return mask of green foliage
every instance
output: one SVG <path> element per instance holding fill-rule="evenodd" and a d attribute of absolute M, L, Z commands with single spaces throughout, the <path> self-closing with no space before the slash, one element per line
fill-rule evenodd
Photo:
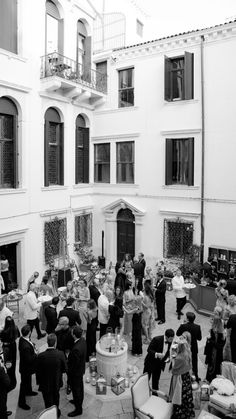
<path fill-rule="evenodd" d="M 92 263 L 93 262 L 97 260 L 95 256 L 93 255 L 93 251 L 91 247 L 84 245 L 79 241 L 74 244 L 74 249 L 75 253 L 79 256 L 81 263 L 86 264 Z"/>

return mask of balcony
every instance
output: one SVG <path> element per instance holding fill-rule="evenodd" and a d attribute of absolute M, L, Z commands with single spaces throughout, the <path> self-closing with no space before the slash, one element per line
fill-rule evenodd
<path fill-rule="evenodd" d="M 50 91 L 56 91 L 75 100 L 82 101 L 86 100 L 91 104 L 102 101 L 106 98 L 107 90 L 107 75 L 99 72 L 90 68 L 86 68 L 81 64 L 58 53 L 54 52 L 54 53 L 41 57 L 41 74 L 40 76 L 44 89 Z"/>

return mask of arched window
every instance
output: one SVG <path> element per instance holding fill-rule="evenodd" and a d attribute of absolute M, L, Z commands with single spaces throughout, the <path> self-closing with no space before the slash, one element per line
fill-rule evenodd
<path fill-rule="evenodd" d="M 64 36 L 63 32 L 63 19 L 61 19 L 60 14 L 57 7 L 53 1 L 47 0 L 46 3 L 46 54 L 50 54 L 56 52 L 63 54 L 63 40 Z"/>
<path fill-rule="evenodd" d="M 86 128 L 86 124 L 85 120 L 82 115 L 78 115 L 76 120 L 75 141 L 75 183 L 89 183 L 89 128 Z"/>
<path fill-rule="evenodd" d="M 64 154 L 63 127 L 63 123 L 61 123 L 60 115 L 55 108 L 49 108 L 45 114 L 45 186 L 56 185 L 64 185 Z"/>
<path fill-rule="evenodd" d="M 17 165 L 17 109 L 14 103 L 9 99 L 5 97 L 1 97 L 0 100 L 0 188 L 15 188 L 18 186 Z"/>
<path fill-rule="evenodd" d="M 88 37 L 86 28 L 84 24 L 80 19 L 77 23 L 77 55 L 76 53 L 77 58 L 78 72 L 83 80 L 90 81 L 91 79 L 91 36 L 89 36 Z"/>

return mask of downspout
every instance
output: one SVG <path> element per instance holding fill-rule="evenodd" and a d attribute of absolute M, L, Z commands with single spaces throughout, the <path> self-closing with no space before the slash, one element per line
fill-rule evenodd
<path fill-rule="evenodd" d="M 201 120 L 202 142 L 201 165 L 201 208 L 200 221 L 201 225 L 200 250 L 200 263 L 203 264 L 204 254 L 204 241 L 205 237 L 204 216 L 204 210 L 205 188 L 205 116 L 204 85 L 204 50 L 203 46 L 205 39 L 203 34 L 201 37 L 201 45 L 200 43 L 201 51 Z"/>

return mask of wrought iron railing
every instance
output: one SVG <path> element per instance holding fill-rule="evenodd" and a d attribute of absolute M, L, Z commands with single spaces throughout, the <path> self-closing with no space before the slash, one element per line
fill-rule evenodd
<path fill-rule="evenodd" d="M 41 57 L 41 78 L 44 78 L 52 76 L 57 76 L 91 88 L 103 93 L 107 93 L 107 75 L 82 65 L 82 64 L 75 61 L 56 52 Z"/>

